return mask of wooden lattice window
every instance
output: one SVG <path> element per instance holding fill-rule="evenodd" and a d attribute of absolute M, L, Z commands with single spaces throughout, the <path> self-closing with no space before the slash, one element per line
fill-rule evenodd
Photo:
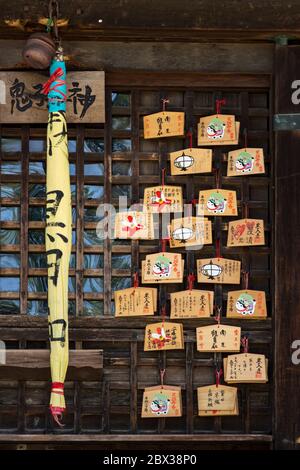
<path fill-rule="evenodd" d="M 242 331 L 249 334 L 251 351 L 265 353 L 270 359 L 270 379 L 272 375 L 272 262 L 272 147 L 270 123 L 270 91 L 267 87 L 213 88 L 194 86 L 167 87 L 161 79 L 161 85 L 106 87 L 106 124 L 102 126 L 69 126 L 69 139 L 73 209 L 73 243 L 69 285 L 70 327 L 71 347 L 87 349 L 102 348 L 104 352 L 104 376 L 100 381 L 67 383 L 69 410 L 65 432 L 131 433 L 228 433 L 243 434 L 272 432 L 272 383 L 239 385 L 240 415 L 236 417 L 202 418 L 197 417 L 196 387 L 214 382 L 214 363 L 220 357 L 196 352 L 195 328 L 208 320 L 184 320 L 185 351 L 146 353 L 142 349 L 145 322 L 158 319 L 114 319 L 113 290 L 131 286 L 131 277 L 147 254 L 159 250 L 159 241 L 142 241 L 98 240 L 95 228 L 102 217 L 96 212 L 99 204 L 111 202 L 117 206 L 119 196 L 126 195 L 130 204 L 143 198 L 144 187 L 160 183 L 160 168 L 166 167 L 166 182 L 182 185 L 185 202 L 197 197 L 200 190 L 215 186 L 215 175 L 170 176 L 168 153 L 185 147 L 189 141 L 183 138 L 148 141 L 143 139 L 142 116 L 160 110 L 161 98 L 167 96 L 170 101 L 169 109 L 186 112 L 186 129 L 193 127 L 196 136 L 196 126 L 200 116 L 213 113 L 216 98 L 226 97 L 225 113 L 235 114 L 241 123 L 241 130 L 248 128 L 248 146 L 265 148 L 266 175 L 237 178 L 226 177 L 226 154 L 222 148 L 214 148 L 214 165 L 221 168 L 221 187 L 237 190 L 240 217 L 245 202 L 248 206 L 250 217 L 263 218 L 266 226 L 266 246 L 253 248 L 226 248 L 227 220 L 213 219 L 213 239 L 221 238 L 221 253 L 242 261 L 243 268 L 250 271 L 250 288 L 266 290 L 269 316 L 266 321 L 222 321 L 242 326 Z M 0 307 L 3 324 L 13 328 L 3 328 L 3 338 L 11 348 L 48 348 L 46 321 L 47 307 L 47 279 L 44 240 L 45 180 L 45 126 L 1 126 L 1 188 Z M 17 376 L 14 383 L 5 380 L 1 386 L 8 390 L 1 405 L 0 413 L 9 413 L 0 430 L 44 432 L 52 427 L 47 417 L 48 398 L 46 382 L 40 382 L 37 409 L 27 401 L 34 381 L 17 383 Z M 183 418 L 141 420 L 142 388 L 159 383 L 159 370 L 166 366 L 166 382 L 183 387 Z M 198 252 L 181 250 L 186 262 L 186 272 L 196 271 L 196 258 L 213 256 L 216 248 L 208 245 Z M 169 284 L 159 286 L 159 301 L 169 305 L 169 293 L 187 287 Z M 225 310 L 228 286 L 217 285 L 215 289 L 216 302 Z M 10 408 L 5 408 L 7 397 L 11 397 Z M 17 387 L 23 392 L 15 396 Z"/>

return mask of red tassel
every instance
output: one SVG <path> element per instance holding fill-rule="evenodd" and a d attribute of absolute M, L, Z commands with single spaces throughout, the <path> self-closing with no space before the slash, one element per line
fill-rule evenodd
<path fill-rule="evenodd" d="M 59 80 L 60 77 L 63 76 L 63 71 L 61 67 L 60 67 L 55 70 L 55 71 L 44 84 L 42 88 L 41 93 L 45 95 L 48 95 L 51 90 L 54 89 L 59 93 L 65 98 L 65 95 L 61 91 L 57 89 L 57 87 L 62 85 L 66 82 L 63 80 Z M 54 81 L 58 81 L 54 88 L 51 88 L 52 83 L 56 82 Z"/>

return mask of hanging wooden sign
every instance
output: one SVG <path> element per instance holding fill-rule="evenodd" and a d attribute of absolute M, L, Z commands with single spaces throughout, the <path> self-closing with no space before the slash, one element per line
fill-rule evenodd
<path fill-rule="evenodd" d="M 157 213 L 182 212 L 183 208 L 182 189 L 180 186 L 174 186 L 160 185 L 162 186 L 150 187 L 145 188 L 144 193 L 144 206 L 147 211 Z"/>
<path fill-rule="evenodd" d="M 188 290 L 178 292 L 170 293 L 171 307 L 170 318 L 197 318 L 208 317 L 212 314 L 211 297 L 210 291 L 196 290 L 197 289 Z"/>
<path fill-rule="evenodd" d="M 28 71 L 8 71 L 4 72 L 0 72 L 0 83 L 4 85 L 4 98 L 0 104 L 0 123 L 23 123 L 27 124 L 34 123 L 46 123 L 48 119 L 48 110 L 47 108 L 48 100 L 47 96 L 41 93 L 44 84 L 47 80 L 47 77 L 41 73 Z M 102 71 L 76 71 L 67 73 L 67 117 L 68 123 L 105 123 L 105 73 Z"/>
<path fill-rule="evenodd" d="M 241 332 L 241 328 L 236 326 L 231 326 L 219 324 L 214 324 L 216 325 L 203 326 L 196 328 L 197 350 L 201 352 L 235 352 L 240 351 Z"/>
<path fill-rule="evenodd" d="M 216 114 L 210 116 L 202 117 L 200 118 L 199 125 L 200 134 L 197 138 L 203 143 L 211 143 L 215 141 L 233 141 L 236 139 L 235 116 L 233 115 Z"/>
<path fill-rule="evenodd" d="M 150 139 L 166 137 L 180 136 L 184 136 L 184 112 L 161 111 L 157 113 L 145 116 L 144 116 L 143 120 L 144 126 L 144 139 Z"/>
<path fill-rule="evenodd" d="M 141 264 L 142 268 L 142 282 L 143 284 L 168 283 L 181 283 L 183 282 L 184 264 L 184 260 L 181 261 L 181 277 L 177 279 L 173 278 L 165 278 L 151 279 L 149 280 L 145 279 L 146 267 L 146 262 L 144 259 Z"/>
<path fill-rule="evenodd" d="M 263 150 L 262 148 L 247 148 L 249 147 L 241 149 L 232 151 L 228 153 L 228 157 L 227 176 L 237 176 L 257 174 L 261 174 L 265 173 L 264 159 Z"/>
<path fill-rule="evenodd" d="M 158 296 L 153 293 L 158 290 L 153 288 L 139 287 L 131 287 L 133 288 L 122 289 L 124 290 L 115 291 L 114 295 L 115 301 L 115 317 L 141 316 L 150 315 L 154 315 L 156 308 L 156 300 L 154 298 Z"/>
<path fill-rule="evenodd" d="M 197 279 L 199 283 L 231 284 L 240 284 L 241 262 L 237 260 L 221 258 L 210 258 L 206 259 L 197 259 Z"/>
<path fill-rule="evenodd" d="M 179 248 L 186 247 L 197 246 L 201 247 L 203 245 L 212 243 L 212 225 L 211 221 L 206 218 L 200 217 L 194 217 L 190 217 L 178 218 L 174 218 L 171 222 L 169 229 L 170 239 L 170 248 Z"/>
<path fill-rule="evenodd" d="M 219 189 L 212 189 L 210 190 L 200 190 L 199 195 L 198 214 L 200 215 L 204 214 L 210 216 L 234 216 L 238 214 L 237 208 L 236 191 L 227 190 Z"/>
<path fill-rule="evenodd" d="M 264 221 L 259 219 L 251 219 L 242 219 L 229 222 L 228 229 L 227 247 L 238 246 L 256 246 L 265 244 L 264 229 Z"/>
<path fill-rule="evenodd" d="M 230 135 L 233 136 L 234 135 L 233 139 L 229 139 L 225 138 L 225 134 L 226 124 L 224 129 L 224 121 L 220 119 L 216 121 L 211 120 L 212 124 L 210 127 L 208 118 L 214 118 L 214 116 L 206 117 L 206 125 L 201 118 L 198 124 L 198 142 L 197 142 L 199 146 L 205 146 L 228 145 L 234 145 L 238 144 L 240 126 L 240 122 L 236 121 L 235 120 L 235 124 L 230 127 Z M 209 130 L 205 125 L 209 126 Z M 220 118 L 221 114 L 217 117 Z M 209 137 L 208 132 L 210 135 Z"/>
<path fill-rule="evenodd" d="M 231 415 L 231 416 L 239 414 L 238 403 L 237 388 L 218 384 L 220 385 L 213 384 L 208 386 L 200 387 L 197 388 L 198 404 L 198 416 L 222 416 Z"/>
<path fill-rule="evenodd" d="M 154 239 L 154 231 L 153 214 L 149 212 L 133 211 L 124 211 L 116 214 L 115 221 L 115 229 L 114 238 L 127 239 Z"/>
<path fill-rule="evenodd" d="M 267 376 L 267 364 L 265 356 L 262 354 L 244 353 L 240 353 L 242 354 L 231 355 L 223 359 L 224 367 L 224 380 L 228 383 L 257 383 L 261 382 L 265 383 L 268 381 Z"/>
<path fill-rule="evenodd" d="M 183 329 L 183 325 L 178 323 L 164 322 L 157 323 L 146 325 L 145 331 L 144 350 L 146 351 L 163 350 L 184 349 Z"/>
<path fill-rule="evenodd" d="M 267 314 L 266 299 L 265 292 L 261 291 L 253 290 L 240 290 L 228 292 L 227 310 L 226 315 L 228 318 L 251 319 L 267 318 Z"/>
<path fill-rule="evenodd" d="M 182 258 L 181 254 L 175 253 L 165 252 L 161 252 L 146 256 L 145 263 L 144 280 L 153 282 L 158 281 L 171 280 L 174 282 L 181 280 L 183 276 L 182 267 Z"/>
<path fill-rule="evenodd" d="M 186 149 L 170 153 L 170 161 L 171 175 L 182 175 L 204 173 L 208 173 L 212 172 L 212 149 L 186 148 Z"/>
<path fill-rule="evenodd" d="M 149 387 L 145 388 L 143 395 L 142 412 L 142 418 L 156 418 L 177 417 L 182 416 L 182 405 L 181 388 L 176 386 L 160 385 L 162 386 L 157 386 Z"/>

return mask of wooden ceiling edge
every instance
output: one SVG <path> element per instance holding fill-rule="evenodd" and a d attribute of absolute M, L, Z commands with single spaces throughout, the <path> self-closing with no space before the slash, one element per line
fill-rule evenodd
<path fill-rule="evenodd" d="M 72 41 L 92 41 L 115 42 L 205 42 L 243 42 L 247 43 L 252 42 L 259 42 L 272 43 L 279 36 L 285 36 L 292 40 L 300 40 L 300 29 L 230 29 L 180 28 L 136 28 L 132 27 L 124 28 L 120 27 L 100 29 L 86 29 L 68 26 L 66 30 L 63 26 L 59 32 L 63 40 Z M 31 33 L 44 31 L 44 28 L 28 28 L 20 29 L 3 26 L 0 29 L 0 39 L 17 40 L 26 40 Z"/>

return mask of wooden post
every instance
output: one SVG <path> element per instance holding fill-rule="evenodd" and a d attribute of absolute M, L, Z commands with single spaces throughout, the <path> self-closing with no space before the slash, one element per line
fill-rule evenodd
<path fill-rule="evenodd" d="M 297 202 L 300 198 L 300 130 L 292 130 L 287 117 L 290 113 L 300 113 L 300 106 L 292 103 L 292 82 L 300 78 L 300 46 L 275 45 L 275 47 L 275 147 L 276 151 L 275 164 L 275 186 L 276 190 L 275 199 L 275 407 L 274 426 L 275 448 L 280 449 L 293 449 L 297 438 L 300 434 L 299 417 L 300 410 L 299 397 L 299 374 L 300 366 L 292 364 L 292 344 L 294 340 L 300 339 L 300 272 L 298 265 L 300 232 L 300 210 Z"/>

